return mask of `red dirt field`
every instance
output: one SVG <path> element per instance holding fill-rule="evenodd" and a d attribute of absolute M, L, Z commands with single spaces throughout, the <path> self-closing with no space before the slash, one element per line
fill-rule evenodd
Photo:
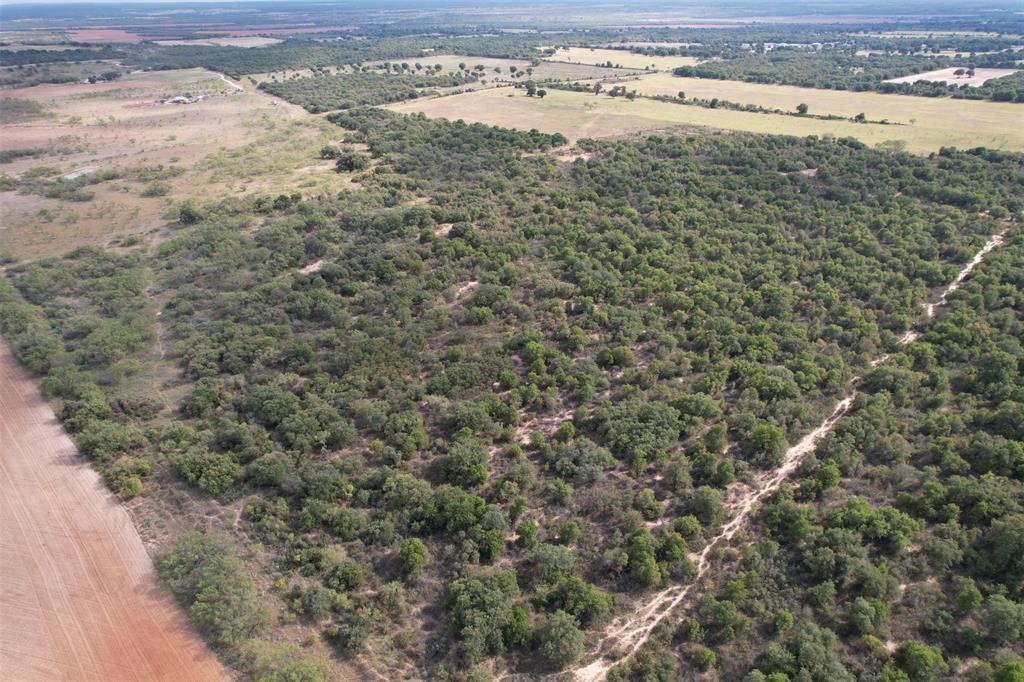
<path fill-rule="evenodd" d="M 105 488 L 98 474 L 76 454 L 75 447 L 31 380 L 15 360 L 6 345 L 0 342 L 0 529 L 0 678 L 14 682 L 66 680 L 131 682 L 149 680 L 201 682 L 228 679 L 224 669 L 199 638 L 180 609 L 161 586 L 150 559 L 124 508 Z"/>
<path fill-rule="evenodd" d="M 68 36 L 72 41 L 86 43 L 137 43 L 143 40 L 139 35 L 119 29 L 93 28 L 82 28 L 68 31 Z"/>

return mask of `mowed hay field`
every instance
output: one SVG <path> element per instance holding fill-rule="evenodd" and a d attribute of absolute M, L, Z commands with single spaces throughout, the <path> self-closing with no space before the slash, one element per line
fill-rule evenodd
<path fill-rule="evenodd" d="M 715 98 L 743 104 L 752 104 L 794 112 L 799 103 L 807 103 L 811 114 L 851 117 L 863 112 L 868 120 L 887 120 L 905 125 L 891 126 L 889 139 L 906 139 L 909 148 L 918 151 L 931 150 L 935 140 L 950 139 L 942 144 L 964 147 L 986 146 L 998 149 L 1022 150 L 1024 144 L 1024 105 L 982 100 L 966 100 L 830 90 L 680 77 L 660 73 L 646 75 L 625 85 L 643 94 L 675 96 L 682 90 L 688 98 L 710 99 Z"/>
<path fill-rule="evenodd" d="M 247 193 L 334 192 L 351 185 L 349 177 L 335 173 L 330 162 L 319 160 L 318 151 L 325 144 L 341 138 L 337 127 L 296 107 L 280 102 L 244 82 L 240 92 L 213 73 L 199 69 L 136 73 L 111 83 L 51 85 L 0 91 L 0 97 L 37 101 L 45 115 L 20 122 L 0 125 L 0 149 L 44 148 L 45 154 L 0 165 L 0 173 L 16 178 L 36 167 L 57 169 L 48 176 L 83 169 L 130 171 L 142 168 L 180 168 L 181 174 L 163 181 L 169 189 L 165 196 L 141 196 L 148 184 L 126 180 L 106 181 L 84 188 L 95 193 L 93 200 L 79 202 L 14 192 L 0 192 L 0 243 L 3 249 L 23 258 L 58 253 L 86 244 L 103 244 L 115 237 L 131 234 L 145 236 L 162 226 L 169 210 L 183 199 L 210 200 Z M 208 94 L 203 101 L 178 106 L 160 103 L 171 95 Z"/>
<path fill-rule="evenodd" d="M 981 145 L 1016 151 L 1024 150 L 1024 130 L 1014 127 L 984 134 L 963 125 L 952 126 L 948 129 L 857 123 L 844 120 L 823 120 L 784 115 L 753 113 L 675 104 L 640 98 L 634 101 L 592 94 L 553 90 L 543 99 L 527 97 L 521 89 L 497 88 L 439 98 L 416 100 L 388 106 L 392 110 L 405 113 L 421 112 L 429 116 L 485 123 L 527 130 L 532 128 L 549 133 L 560 132 L 573 141 L 588 137 L 608 137 L 640 131 L 685 126 L 698 126 L 736 131 L 804 136 L 813 135 L 857 138 L 870 145 L 896 141 L 905 142 L 907 150 L 917 153 L 936 151 L 942 146 L 973 147 Z"/>
<path fill-rule="evenodd" d="M 697 64 L 699 60 L 692 57 L 674 56 L 664 57 L 643 55 L 624 50 L 582 47 L 560 48 L 549 60 L 583 64 L 606 65 L 609 61 L 614 66 L 632 69 L 642 69 L 668 71 L 678 67 Z"/>

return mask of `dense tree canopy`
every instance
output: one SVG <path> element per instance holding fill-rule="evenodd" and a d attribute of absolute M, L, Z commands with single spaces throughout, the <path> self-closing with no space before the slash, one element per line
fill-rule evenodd
<path fill-rule="evenodd" d="M 20 358 L 42 376 L 68 428 L 120 492 L 134 495 L 156 473 L 240 511 L 237 531 L 259 546 L 280 618 L 322 633 L 340 657 L 370 656 L 393 643 L 401 622 L 445 626 L 413 629 L 396 661 L 414 660 L 439 678 L 497 655 L 512 669 L 529 669 L 532 644 L 552 668 L 576 660 L 587 632 L 653 589 L 694 580 L 693 558 L 729 515 L 730 490 L 776 468 L 785 449 L 828 414 L 853 377 L 864 373 L 852 411 L 759 515 L 763 540 L 721 553 L 724 565 L 680 628 L 676 654 L 638 657 L 628 670 L 671 676 L 682 659 L 736 680 L 753 673 L 825 680 L 936 669 L 958 655 L 997 661 L 995 651 L 1019 644 L 1020 408 L 1020 241 L 993 255 L 910 347 L 897 338 L 921 317 L 919 306 L 1022 208 L 1024 159 L 1012 153 L 946 150 L 928 159 L 868 148 L 851 139 L 676 135 L 581 143 L 593 156 L 563 164 L 547 152 L 566 143 L 563 137 L 355 108 L 329 117 L 374 165 L 358 190 L 335 196 L 237 199 L 198 208 L 151 250 L 92 249 L 8 267 L 0 291 L 0 327 Z M 230 644 L 260 623 L 229 562 L 216 564 L 211 596 L 226 590 L 228 614 L 198 608 L 194 615 L 211 636 Z M 164 570 L 184 602 L 200 604 L 201 541 L 191 537 Z M 140 390 L 139 369 L 153 363 L 158 338 L 176 382 L 173 405 Z M 964 616 L 939 595 L 954 575 L 974 581 L 977 597 L 962 584 Z M 898 647 L 909 642 L 906 655 L 881 654 L 890 635 Z M 888 351 L 891 361 L 872 369 L 871 360 Z"/>

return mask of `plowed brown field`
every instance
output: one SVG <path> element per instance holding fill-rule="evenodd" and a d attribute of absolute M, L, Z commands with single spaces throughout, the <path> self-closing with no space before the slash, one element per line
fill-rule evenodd
<path fill-rule="evenodd" d="M 63 680 L 131 681 L 154 680 L 199 681 L 228 679 L 224 669 L 196 634 L 182 612 L 161 586 L 151 560 L 125 510 L 104 486 L 98 474 L 76 454 L 75 447 L 38 391 L 4 343 L 0 341 L 0 678 L 16 682 Z"/>

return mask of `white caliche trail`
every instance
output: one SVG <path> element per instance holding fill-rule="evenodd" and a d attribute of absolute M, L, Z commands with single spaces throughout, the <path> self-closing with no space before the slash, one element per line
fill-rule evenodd
<path fill-rule="evenodd" d="M 590 663 L 573 671 L 577 682 L 597 682 L 604 679 L 611 667 L 617 662 L 603 656 L 602 651 L 609 648 L 619 651 L 623 660 L 635 653 L 646 641 L 653 630 L 686 599 L 691 589 L 706 572 L 710 565 L 710 553 L 717 546 L 730 541 L 749 519 L 756 505 L 761 499 L 777 490 L 808 454 L 814 450 L 820 440 L 832 430 L 852 405 L 856 392 L 852 391 L 837 403 L 827 418 L 816 428 L 787 450 L 779 467 L 772 472 L 759 475 L 754 486 L 733 504 L 734 515 L 718 535 L 711 539 L 700 553 L 690 557 L 696 564 L 697 571 L 695 579 L 685 586 L 675 585 L 660 592 L 631 615 L 615 621 L 603 637 Z M 980 251 L 967 263 L 934 303 L 926 303 L 924 307 L 926 318 L 933 318 L 937 308 L 946 304 L 948 298 L 992 250 L 1004 242 L 1006 229 L 990 238 Z M 899 339 L 900 344 L 906 345 L 918 339 L 921 334 L 909 329 Z M 874 367 L 889 359 L 886 353 L 872 361 L 870 366 Z M 862 377 L 856 376 L 850 382 L 851 390 Z"/>
<path fill-rule="evenodd" d="M 218 74 L 222 80 L 236 90 L 236 91 L 245 92 L 244 88 L 235 83 L 227 78 L 224 74 Z"/>

